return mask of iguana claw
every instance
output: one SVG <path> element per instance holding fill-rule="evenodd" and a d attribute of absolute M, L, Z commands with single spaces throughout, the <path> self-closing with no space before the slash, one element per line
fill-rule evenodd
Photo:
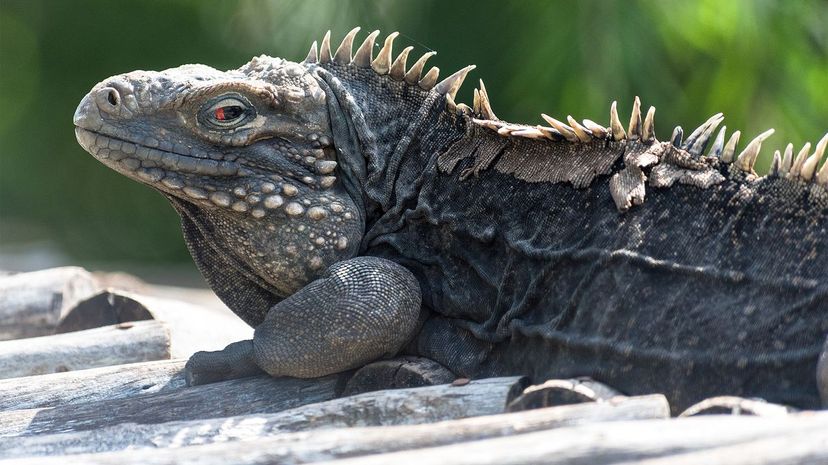
<path fill-rule="evenodd" d="M 184 374 L 187 385 L 193 386 L 264 374 L 266 373 L 255 364 L 253 353 L 253 340 L 244 340 L 230 344 L 220 351 L 201 351 L 194 354 L 185 365 Z"/>

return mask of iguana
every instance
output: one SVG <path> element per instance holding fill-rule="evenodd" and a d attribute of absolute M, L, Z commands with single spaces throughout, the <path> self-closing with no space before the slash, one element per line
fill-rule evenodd
<path fill-rule="evenodd" d="M 274 376 L 315 377 L 347 370 L 404 352 L 434 360 L 458 377 L 524 374 L 540 381 L 548 377 L 589 376 L 630 394 L 663 392 L 676 410 L 714 394 L 753 396 L 801 407 L 819 406 L 816 367 L 828 326 L 828 164 L 819 167 L 828 136 L 794 154 L 793 144 L 775 155 L 770 173 L 760 177 L 752 170 L 768 130 L 737 151 L 738 131 L 728 137 L 717 113 L 686 137 L 678 126 L 667 141 L 657 140 L 652 106 L 642 119 L 638 97 L 625 129 L 612 102 L 608 126 L 567 117 L 568 124 L 543 114 L 548 125 L 511 124 L 496 118 L 482 80 L 471 107 L 455 102 L 456 93 L 472 65 L 440 81 L 436 67 L 424 72 L 430 51 L 408 67 L 409 46 L 393 55 L 394 32 L 373 57 L 378 31 L 372 32 L 353 54 L 356 27 L 332 50 L 329 31 L 300 64 L 263 55 L 226 73 L 203 65 L 186 65 L 160 72 L 137 71 L 105 79 L 83 98 L 74 116 L 76 138 L 87 151 L 107 166 L 162 193 L 180 215 L 186 244 L 205 280 L 229 307 L 256 330 L 253 340 L 236 343 L 221 352 L 196 354 L 187 365 L 193 381 L 255 365 Z"/>

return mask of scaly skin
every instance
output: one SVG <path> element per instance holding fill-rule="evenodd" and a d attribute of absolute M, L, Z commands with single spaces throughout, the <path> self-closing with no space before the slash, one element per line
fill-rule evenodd
<path fill-rule="evenodd" d="M 181 215 L 185 240 L 203 276 L 230 308 L 256 329 L 253 343 L 238 343 L 219 353 L 195 355 L 188 367 L 192 382 L 206 382 L 259 367 L 270 374 L 309 377 L 344 371 L 403 351 L 431 358 L 458 375 L 591 376 L 630 393 L 665 392 L 676 410 L 712 394 L 750 395 L 809 408 L 818 404 L 815 367 L 828 327 L 828 286 L 824 277 L 828 267 L 828 168 L 818 168 L 828 137 L 799 157 L 778 155 L 771 175 L 759 178 L 752 170 L 764 133 L 736 156 L 737 135 L 726 142 L 724 128 L 704 155 L 722 118 L 717 114 L 684 140 L 678 127 L 668 143 L 656 141 L 652 110 L 642 119 L 637 98 L 629 126 L 624 130 L 613 104 L 609 127 L 569 120 L 569 126 L 544 115 L 550 127 L 508 124 L 495 118 L 483 87 L 475 92 L 475 108 L 455 104 L 453 98 L 469 67 L 438 83 L 435 70 L 423 74 L 422 61 L 406 70 L 405 55 L 392 61 L 390 35 L 378 56 L 372 59 L 373 33 L 352 56 L 353 30 L 333 54 L 328 37 L 300 64 L 261 55 L 237 70 L 222 72 L 200 65 L 114 76 L 98 84 L 81 102 L 74 118 L 79 143 L 108 167 L 160 191 Z"/>

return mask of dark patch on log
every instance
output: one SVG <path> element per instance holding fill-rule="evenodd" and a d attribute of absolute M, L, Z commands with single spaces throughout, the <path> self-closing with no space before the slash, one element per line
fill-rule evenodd
<path fill-rule="evenodd" d="M 104 291 L 78 303 L 75 307 L 70 310 L 60 322 L 55 330 L 56 333 L 63 333 L 129 322 L 153 319 L 153 315 L 144 305 L 137 301 L 113 291 Z"/>
<path fill-rule="evenodd" d="M 348 396 L 368 392 L 386 389 L 410 388 L 450 383 L 455 377 L 451 372 L 437 362 L 426 358 L 410 356 L 404 356 L 388 360 L 383 360 L 371 363 L 357 370 L 347 384 L 343 395 Z"/>
<path fill-rule="evenodd" d="M 550 380 L 540 385 L 529 386 L 517 397 L 509 401 L 506 410 L 510 412 L 514 412 L 532 409 L 589 402 L 606 401 L 621 395 L 619 392 L 603 384 L 587 378 L 579 378 L 575 379 Z"/>

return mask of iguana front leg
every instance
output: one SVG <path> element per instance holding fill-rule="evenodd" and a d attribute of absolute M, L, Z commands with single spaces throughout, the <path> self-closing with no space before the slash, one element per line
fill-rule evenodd
<path fill-rule="evenodd" d="M 202 384 L 219 380 L 253 374 L 258 367 L 273 376 L 288 376 L 306 378 L 323 376 L 361 366 L 376 359 L 393 356 L 409 341 L 416 329 L 421 301 L 419 284 L 410 271 L 396 263 L 376 257 L 358 257 L 333 264 L 322 277 L 310 283 L 291 296 L 270 308 L 264 321 L 256 327 L 252 344 L 248 340 L 232 344 L 220 352 L 200 352 L 193 355 L 185 368 L 189 384 Z"/>

